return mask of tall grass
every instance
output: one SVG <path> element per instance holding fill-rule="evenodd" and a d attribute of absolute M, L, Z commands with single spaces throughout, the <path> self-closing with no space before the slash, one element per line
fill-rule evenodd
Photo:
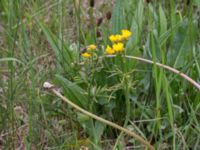
<path fill-rule="evenodd" d="M 1 51 L 0 66 L 1 64 L 1 100 L 0 104 L 1 108 L 1 116 L 0 114 L 1 125 L 0 129 L 2 138 L 0 149 L 44 149 L 48 147 L 75 147 L 76 135 L 71 130 L 73 125 L 74 130 L 76 127 L 73 120 L 69 121 L 72 125 L 65 125 L 64 122 L 68 122 L 68 119 L 63 119 L 63 116 L 71 116 L 71 111 L 66 111 L 66 108 L 55 109 L 60 103 L 49 101 L 52 97 L 43 95 L 42 82 L 47 78 L 51 78 L 53 72 L 55 72 L 54 67 L 54 59 L 51 51 L 41 36 L 41 32 L 37 26 L 34 17 L 39 18 L 43 18 L 49 21 L 47 11 L 52 9 L 53 16 L 51 21 L 54 22 L 53 18 L 57 18 L 57 10 L 61 10 L 55 6 L 61 6 L 59 2 L 48 1 L 48 4 L 40 1 L 15 1 L 9 0 L 9 1 L 0 1 L 1 13 L 1 25 L 4 29 L 1 33 L 1 38 L 5 43 L 2 44 Z M 70 127 L 67 135 L 64 131 L 62 134 L 58 133 L 58 129 L 54 122 L 58 122 L 58 125 L 63 127 L 62 131 Z M 72 146 L 59 142 L 63 141 L 67 143 L 72 140 L 73 142 Z M 59 119 L 56 119 L 57 114 Z"/>
<path fill-rule="evenodd" d="M 33 149 L 79 149 L 84 146 L 94 149 L 117 149 L 124 149 L 129 146 L 133 148 L 142 145 L 137 141 L 128 137 L 124 134 L 84 115 L 64 104 L 56 97 L 45 92 L 42 88 L 42 83 L 46 80 L 52 80 L 60 89 L 63 94 L 73 102 L 83 108 L 95 114 L 132 130 L 148 141 L 158 149 L 199 149 L 200 145 L 199 129 L 200 94 L 198 90 L 178 75 L 168 71 L 156 65 L 157 62 L 173 67 L 186 74 L 199 83 L 200 79 L 200 53 L 199 10 L 200 6 L 198 0 L 188 1 L 146 1 L 118 0 L 98 6 L 97 1 L 94 7 L 87 3 L 82 5 L 82 1 L 71 0 L 67 1 L 60 0 L 56 2 L 52 0 L 47 1 L 33 0 L 28 1 L 12 0 L 1 0 L 0 5 L 1 21 L 0 26 L 5 30 L 0 31 L 0 38 L 3 42 L 0 53 L 0 64 L 1 68 L 0 89 L 0 135 L 3 139 L 0 145 L 0 149 L 14 149 L 18 148 Z M 105 56 L 105 46 L 111 44 L 108 38 L 109 35 L 118 33 L 124 28 L 132 30 L 133 35 L 126 44 L 125 54 L 153 60 L 153 65 L 147 64 L 120 56 L 109 58 Z M 90 44 L 97 44 L 96 58 L 92 59 L 82 59 L 81 52 Z M 109 11 L 113 13 L 111 19 L 105 17 Z M 102 17 L 103 22 L 97 25 L 96 21 Z"/>

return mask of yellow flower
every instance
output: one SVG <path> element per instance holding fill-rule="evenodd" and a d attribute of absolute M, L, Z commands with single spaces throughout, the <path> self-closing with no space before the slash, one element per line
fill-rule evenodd
<path fill-rule="evenodd" d="M 107 44 L 106 50 L 106 54 L 111 55 L 115 53 L 114 49 L 112 48 L 108 45 Z"/>
<path fill-rule="evenodd" d="M 116 36 L 116 42 L 121 42 L 123 39 L 122 35 L 118 34 L 114 36 Z"/>
<path fill-rule="evenodd" d="M 109 37 L 110 41 L 115 42 L 116 40 L 115 35 L 110 35 Z"/>
<path fill-rule="evenodd" d="M 122 35 L 118 34 L 114 35 L 110 35 L 109 37 L 110 41 L 114 43 L 117 42 L 121 42 L 123 39 Z"/>
<path fill-rule="evenodd" d="M 86 58 L 88 58 L 92 56 L 90 53 L 84 52 L 86 53 L 82 53 L 81 55 Z"/>
<path fill-rule="evenodd" d="M 127 40 L 132 34 L 129 30 L 125 29 L 123 29 L 122 31 L 121 29 L 123 39 Z"/>
<path fill-rule="evenodd" d="M 115 43 L 117 44 L 113 44 L 113 50 L 117 52 L 121 52 L 124 51 L 124 44 L 122 43 Z"/>
<path fill-rule="evenodd" d="M 88 46 L 87 49 L 88 50 L 95 50 L 96 49 L 96 45 L 92 44 Z"/>

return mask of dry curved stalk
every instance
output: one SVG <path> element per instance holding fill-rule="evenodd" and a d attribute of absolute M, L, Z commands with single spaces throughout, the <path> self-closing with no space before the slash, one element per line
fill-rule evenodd
<path fill-rule="evenodd" d="M 134 132 L 120 126 L 112 122 L 102 118 L 83 109 L 69 100 L 57 91 L 54 85 L 50 84 L 49 82 L 45 82 L 43 85 L 44 88 L 47 89 L 63 100 L 65 102 L 77 110 L 88 116 L 101 122 L 106 124 L 123 132 L 127 134 L 128 135 L 129 135 L 141 142 L 141 143 L 147 147 L 151 150 L 155 150 L 153 146 L 147 141 L 140 136 L 135 133 Z"/>
<path fill-rule="evenodd" d="M 125 56 L 126 58 L 138 60 L 144 62 L 151 64 L 154 64 L 158 66 L 166 69 L 170 71 L 175 73 L 176 74 L 180 75 L 180 76 L 188 81 L 200 91 L 200 84 L 195 81 L 191 78 L 185 74 L 176 69 L 166 65 L 159 63 L 146 59 L 139 57 L 132 56 L 126 55 Z M 114 57 L 117 55 L 109 55 L 106 57 Z"/>

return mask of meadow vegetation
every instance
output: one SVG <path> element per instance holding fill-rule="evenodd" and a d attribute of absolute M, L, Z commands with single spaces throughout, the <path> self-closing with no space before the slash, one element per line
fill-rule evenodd
<path fill-rule="evenodd" d="M 76 105 L 100 117 L 113 122 L 135 133 L 155 147 L 155 149 L 164 150 L 200 150 L 200 89 L 197 88 L 200 84 L 200 0 L 170 0 L 166 1 L 158 0 L 116 0 L 110 1 L 82 0 L 0 0 L 0 149 L 37 150 L 43 149 L 54 150 L 80 150 L 102 150 L 149 149 L 138 140 L 106 124 L 92 118 L 67 104 L 50 91 L 46 91 L 42 86 L 46 80 L 56 85 L 56 90 Z M 163 64 L 181 71 L 176 73 L 161 65 Z M 190 77 L 189 81 L 185 75 Z"/>

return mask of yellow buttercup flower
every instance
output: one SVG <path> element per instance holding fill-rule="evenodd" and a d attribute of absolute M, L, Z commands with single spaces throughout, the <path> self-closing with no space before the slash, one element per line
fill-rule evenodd
<path fill-rule="evenodd" d="M 122 31 L 121 29 L 123 39 L 127 40 L 132 34 L 129 30 L 125 29 L 123 29 Z"/>
<path fill-rule="evenodd" d="M 97 48 L 96 45 L 92 44 L 88 46 L 87 49 L 88 50 L 95 50 Z"/>
<path fill-rule="evenodd" d="M 122 35 L 118 34 L 114 36 L 116 36 L 116 42 L 121 42 L 123 39 Z"/>
<path fill-rule="evenodd" d="M 108 45 L 107 44 L 106 50 L 106 54 L 111 55 L 115 53 L 115 50 Z"/>
<path fill-rule="evenodd" d="M 117 52 L 121 52 L 124 51 L 124 44 L 122 43 L 115 43 L 117 44 L 113 44 L 113 50 Z"/>
<path fill-rule="evenodd" d="M 114 35 L 110 35 L 109 37 L 110 41 L 114 43 L 119 42 L 121 42 L 123 39 L 122 35 L 118 34 Z"/>
<path fill-rule="evenodd" d="M 116 39 L 115 35 L 110 35 L 109 38 L 111 42 L 115 42 L 116 40 Z"/>
<path fill-rule="evenodd" d="M 84 52 L 86 53 L 82 53 L 81 55 L 86 58 L 90 58 L 92 55 L 90 53 Z"/>

